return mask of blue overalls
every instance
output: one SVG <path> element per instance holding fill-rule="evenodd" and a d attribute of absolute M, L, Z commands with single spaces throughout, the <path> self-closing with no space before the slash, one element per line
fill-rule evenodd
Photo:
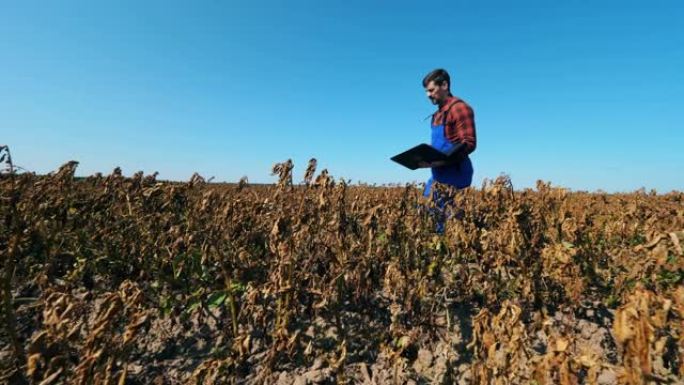
<path fill-rule="evenodd" d="M 473 175 L 473 167 L 469 157 L 465 156 L 463 160 L 459 163 L 445 166 L 431 168 L 432 175 L 426 183 L 423 195 L 429 198 L 432 188 L 433 182 L 438 182 L 456 187 L 460 189 L 470 186 Z M 431 146 L 445 153 L 449 152 L 454 146 L 447 138 L 445 134 L 445 126 L 447 113 L 445 111 L 441 124 L 436 125 L 431 121 Z M 454 196 L 444 196 L 434 193 L 433 199 L 436 205 L 438 219 L 437 222 L 437 232 L 442 234 L 445 218 L 444 213 L 447 205 L 452 202 Z"/>

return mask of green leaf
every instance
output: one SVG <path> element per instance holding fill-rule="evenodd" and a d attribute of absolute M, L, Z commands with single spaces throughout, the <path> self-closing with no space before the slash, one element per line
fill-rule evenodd
<path fill-rule="evenodd" d="M 401 336 L 397 342 L 397 346 L 400 348 L 405 348 L 408 346 L 409 346 L 411 340 L 410 337 L 406 336 Z"/>
<path fill-rule="evenodd" d="M 234 281 L 233 283 L 232 281 L 231 288 L 232 292 L 236 295 L 239 295 L 245 292 L 247 289 L 246 285 L 240 282 Z"/>
<path fill-rule="evenodd" d="M 208 307 L 211 308 L 215 308 L 221 306 L 224 302 L 228 294 L 224 291 L 218 291 L 209 295 L 208 300 L 207 298 Z"/>
<path fill-rule="evenodd" d="M 377 235 L 377 239 L 378 243 L 386 243 L 388 240 L 387 236 L 384 232 Z"/>
<path fill-rule="evenodd" d="M 160 308 L 162 312 L 162 314 L 166 315 L 170 314 L 173 307 L 171 301 L 170 297 L 166 296 L 162 296 L 161 298 L 160 296 Z"/>
<path fill-rule="evenodd" d="M 198 298 L 192 300 L 186 310 L 187 313 L 191 313 L 200 306 L 202 301 Z"/>

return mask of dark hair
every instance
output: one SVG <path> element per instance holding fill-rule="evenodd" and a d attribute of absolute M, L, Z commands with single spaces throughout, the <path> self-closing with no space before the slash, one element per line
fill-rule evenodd
<path fill-rule="evenodd" d="M 436 85 L 441 85 L 445 82 L 447 82 L 449 86 L 449 91 L 451 84 L 450 77 L 446 70 L 440 68 L 432 71 L 425 76 L 422 81 L 423 87 L 427 87 L 428 84 L 432 81 L 434 81 Z"/>

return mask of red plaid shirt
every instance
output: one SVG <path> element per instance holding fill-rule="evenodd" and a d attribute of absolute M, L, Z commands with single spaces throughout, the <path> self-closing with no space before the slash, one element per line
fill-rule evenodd
<path fill-rule="evenodd" d="M 432 125 L 444 124 L 445 134 L 446 138 L 452 143 L 457 141 L 466 145 L 466 154 L 472 153 L 476 147 L 476 133 L 475 128 L 474 113 L 471 107 L 461 99 L 451 96 L 446 101 L 442 107 L 432 115 Z"/>

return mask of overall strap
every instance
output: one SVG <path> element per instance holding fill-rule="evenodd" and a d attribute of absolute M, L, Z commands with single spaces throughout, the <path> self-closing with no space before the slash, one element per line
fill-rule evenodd
<path fill-rule="evenodd" d="M 457 99 L 449 104 L 444 110 L 444 113 L 442 117 L 442 125 L 445 126 L 448 113 L 451 108 L 458 103 L 462 103 L 463 101 L 459 99 Z M 434 124 L 434 118 L 436 114 L 440 112 L 441 108 L 438 111 L 432 114 L 433 122 Z"/>
<path fill-rule="evenodd" d="M 448 105 L 446 109 L 445 107 L 444 113 L 442 117 L 442 125 L 446 127 L 446 122 L 448 114 L 451 108 L 458 103 L 462 103 L 463 101 L 459 99 L 456 100 Z"/>

